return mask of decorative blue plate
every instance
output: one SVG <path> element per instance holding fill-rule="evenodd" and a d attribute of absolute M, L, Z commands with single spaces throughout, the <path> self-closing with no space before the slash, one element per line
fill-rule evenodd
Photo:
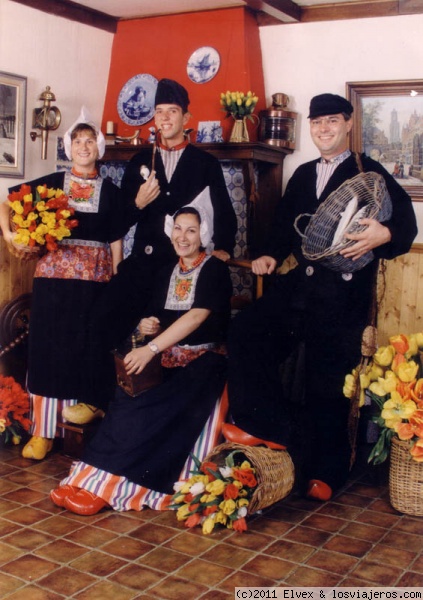
<path fill-rule="evenodd" d="M 193 52 L 188 61 L 187 68 L 187 74 L 192 81 L 196 83 L 205 83 L 211 80 L 218 72 L 220 65 L 220 56 L 216 49 L 206 46 L 200 48 Z"/>
<path fill-rule="evenodd" d="M 117 102 L 117 107 L 119 116 L 125 124 L 136 126 L 144 124 L 153 118 L 155 110 L 154 103 L 158 80 L 151 75 L 147 74 L 138 74 L 127 81 L 121 90 Z"/>

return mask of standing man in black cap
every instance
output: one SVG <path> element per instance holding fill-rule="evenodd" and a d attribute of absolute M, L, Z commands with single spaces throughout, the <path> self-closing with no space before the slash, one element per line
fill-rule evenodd
<path fill-rule="evenodd" d="M 219 161 L 210 154 L 190 144 L 184 132 L 190 117 L 188 110 L 189 97 L 185 88 L 174 80 L 163 79 L 158 82 L 155 99 L 156 144 L 137 153 L 128 163 L 122 181 L 122 196 L 128 202 L 129 225 L 136 225 L 132 252 L 119 266 L 117 275 L 113 277 L 100 301 L 96 306 L 91 319 L 87 372 L 89 376 L 85 395 L 80 403 L 67 409 L 63 416 L 69 421 L 80 424 L 89 422 L 112 400 L 115 384 L 115 377 L 110 351 L 126 339 L 135 329 L 149 300 L 157 270 L 174 259 L 174 249 L 164 230 L 165 215 L 173 215 L 177 210 L 193 201 L 208 186 L 213 210 L 213 232 L 214 255 L 225 261 L 229 259 L 233 251 L 237 226 L 236 216 L 230 200 Z"/>
<path fill-rule="evenodd" d="M 344 377 L 359 363 L 361 355 L 361 337 L 368 320 L 375 274 L 379 259 L 391 259 L 408 251 L 417 232 L 416 221 L 410 197 L 379 163 L 362 154 L 360 158 L 364 171 L 372 171 L 383 175 L 392 203 L 392 216 L 383 222 L 372 219 L 362 219 L 360 223 L 368 227 L 361 233 L 347 235 L 356 243 L 339 253 L 354 262 L 372 250 L 372 260 L 359 271 L 340 273 L 305 258 L 301 249 L 302 239 L 294 227 L 297 216 L 305 213 L 314 214 L 321 203 L 347 180 L 360 173 L 357 161 L 348 148 L 348 135 L 352 128 L 353 107 L 345 98 L 331 94 L 322 94 L 311 99 L 309 119 L 311 138 L 320 152 L 320 158 L 301 165 L 291 177 L 277 211 L 273 234 L 263 256 L 253 261 L 253 272 L 260 275 L 276 273 L 274 284 L 255 305 L 239 314 L 233 322 L 229 337 L 229 404 L 234 423 L 225 425 L 224 433 L 228 440 L 254 445 L 265 443 L 271 447 L 286 446 L 290 449 L 308 442 L 309 453 L 304 460 L 303 478 L 307 497 L 319 500 L 329 500 L 333 492 L 345 483 L 348 475 L 351 452 L 348 441 L 349 400 L 343 396 Z M 303 349 L 305 359 L 304 390 L 299 422 L 300 433 L 293 434 L 293 408 L 279 372 L 280 364 L 298 347 Z"/>

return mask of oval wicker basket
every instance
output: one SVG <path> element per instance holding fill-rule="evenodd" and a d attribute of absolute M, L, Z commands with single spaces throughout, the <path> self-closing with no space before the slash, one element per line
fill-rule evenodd
<path fill-rule="evenodd" d="M 402 513 L 418 516 L 423 516 L 423 463 L 419 463 L 414 460 L 410 454 L 410 442 L 402 441 L 393 436 L 391 443 L 389 479 L 390 498 L 390 502 L 395 509 Z"/>
<path fill-rule="evenodd" d="M 211 452 L 204 460 L 215 462 L 219 467 L 224 466 L 226 457 L 232 452 L 236 450 L 240 451 L 256 470 L 255 474 L 258 482 L 258 485 L 254 492 L 248 508 L 248 514 L 250 515 L 273 504 L 287 496 L 293 488 L 294 480 L 294 466 L 291 458 L 287 451 L 279 451 L 259 446 L 247 446 L 235 443 L 227 442 L 216 447 Z"/>

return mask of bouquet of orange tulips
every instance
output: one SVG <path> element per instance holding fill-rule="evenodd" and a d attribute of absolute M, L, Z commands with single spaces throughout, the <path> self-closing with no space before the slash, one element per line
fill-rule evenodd
<path fill-rule="evenodd" d="M 369 461 L 378 464 L 386 460 L 389 453 L 390 443 L 393 436 L 397 436 L 401 440 L 410 442 L 410 453 L 413 459 L 418 462 L 423 462 L 423 366 L 422 362 L 423 350 L 423 332 L 410 335 L 399 334 L 389 338 L 389 344 L 378 349 L 364 372 L 360 374 L 359 383 L 363 396 L 367 395 L 375 404 L 380 414 L 372 419 L 380 428 L 379 437 L 369 456 Z M 356 378 L 354 373 L 346 376 L 344 388 L 344 396 L 351 397 L 355 393 L 354 384 Z"/>

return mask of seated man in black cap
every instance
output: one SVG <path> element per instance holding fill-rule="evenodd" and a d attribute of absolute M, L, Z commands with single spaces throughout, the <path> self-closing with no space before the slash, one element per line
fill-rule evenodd
<path fill-rule="evenodd" d="M 362 219 L 361 224 L 368 226 L 363 232 L 347 236 L 356 243 L 340 252 L 346 258 L 357 260 L 372 250 L 374 257 L 366 266 L 354 272 L 341 273 L 306 259 L 301 251 L 302 239 L 294 226 L 297 215 L 315 213 L 320 204 L 344 182 L 360 173 L 357 161 L 348 148 L 348 135 L 352 128 L 353 107 L 345 98 L 331 94 L 323 94 L 312 98 L 310 106 L 310 134 L 322 157 L 299 166 L 290 180 L 276 213 L 273 234 L 263 256 L 253 261 L 253 273 L 262 275 L 276 273 L 275 281 L 261 299 L 234 318 L 229 335 L 229 405 L 234 424 L 226 424 L 224 433 L 228 440 L 254 445 L 264 443 L 271 447 L 286 446 L 298 455 L 298 446 L 302 448 L 302 476 L 307 497 L 318 500 L 329 500 L 333 492 L 345 483 L 349 472 L 351 450 L 348 440 L 349 400 L 343 396 L 344 378 L 359 362 L 361 355 L 361 336 L 366 325 L 372 301 L 372 288 L 379 259 L 391 259 L 408 251 L 417 232 L 416 221 L 410 196 L 381 165 L 363 154 L 359 156 L 365 171 L 372 171 L 383 175 L 393 204 L 392 216 L 383 223 L 373 219 Z M 298 348 L 302 349 L 304 365 L 303 389 L 299 407 L 292 402 L 279 372 L 281 363 Z M 309 452 L 303 452 L 306 441 Z M 276 270 L 277 264 L 283 261 L 282 266 Z"/>
<path fill-rule="evenodd" d="M 115 348 L 133 332 L 149 300 L 157 271 L 174 257 L 174 251 L 169 239 L 164 232 L 164 222 L 167 214 L 172 215 L 183 206 L 188 204 L 208 186 L 213 210 L 213 232 L 214 255 L 223 260 L 228 260 L 233 251 L 237 226 L 236 216 L 230 200 L 219 161 L 210 154 L 190 144 L 184 132 L 190 117 L 188 110 L 189 100 L 187 90 L 177 82 L 169 79 L 161 79 L 158 84 L 155 99 L 156 144 L 137 153 L 126 167 L 122 182 L 122 196 L 128 202 L 129 226 L 136 224 L 133 248 L 130 256 L 119 264 L 118 274 L 114 276 L 92 315 L 86 363 L 87 383 L 86 392 L 78 405 L 68 408 L 63 415 L 69 421 L 80 424 L 89 422 L 96 413 L 96 408 L 106 409 L 109 401 L 114 396 L 115 376 L 110 351 Z"/>

